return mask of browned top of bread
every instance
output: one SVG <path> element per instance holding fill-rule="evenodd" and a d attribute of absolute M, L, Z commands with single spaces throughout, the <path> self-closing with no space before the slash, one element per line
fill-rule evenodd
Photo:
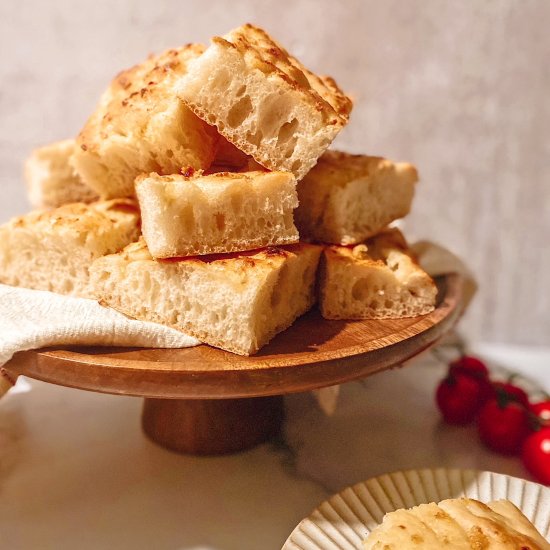
<path fill-rule="evenodd" d="M 414 265 L 418 265 L 417 261 L 413 254 L 409 248 L 404 236 L 397 228 L 387 228 L 364 243 L 354 246 L 342 246 L 334 245 L 326 247 L 326 252 L 331 255 L 331 260 L 335 262 L 342 262 L 346 263 L 351 259 L 357 264 L 385 266 L 388 252 L 396 250 L 405 254 L 410 257 Z"/>
<path fill-rule="evenodd" d="M 335 118 L 334 123 L 346 123 L 352 108 L 352 101 L 337 85 L 331 77 L 325 76 L 318 76 L 310 71 L 291 55 L 265 31 L 251 24 L 246 24 L 233 30 L 223 37 L 215 37 L 211 40 L 223 47 L 234 48 L 240 52 L 249 66 L 256 68 L 266 74 L 277 76 L 302 93 L 315 103 L 316 108 L 328 118 Z"/>
<path fill-rule="evenodd" d="M 10 227 L 30 229 L 38 233 L 65 233 L 83 234 L 91 232 L 96 233 L 111 232 L 114 223 L 130 217 L 139 220 L 139 210 L 136 202 L 128 199 L 118 199 L 107 201 L 99 201 L 91 204 L 75 203 L 64 205 L 54 210 L 44 211 L 35 211 L 13 219 L 9 223 Z"/>
<path fill-rule="evenodd" d="M 313 176 L 324 175 L 328 177 L 333 176 L 332 183 L 343 185 L 354 179 L 361 177 L 367 177 L 385 168 L 396 167 L 400 174 L 407 174 L 408 178 L 415 182 L 418 180 L 418 173 L 416 169 L 412 164 L 406 163 L 395 163 L 385 158 L 381 157 L 347 153 L 335 150 L 327 150 L 319 159 L 316 166 L 312 170 L 308 176 Z"/>
<path fill-rule="evenodd" d="M 96 151 L 99 146 L 98 138 L 104 140 L 113 135 L 132 133 L 138 128 L 145 129 L 150 118 L 167 110 L 168 105 L 177 99 L 169 88 L 174 80 L 186 72 L 188 63 L 204 52 L 204 46 L 197 44 L 189 44 L 182 47 L 168 50 L 158 55 L 152 55 L 145 61 L 119 73 L 102 96 L 97 110 L 89 119 L 77 139 L 78 145 L 85 151 Z"/>
<path fill-rule="evenodd" d="M 152 261 L 160 263 L 202 267 L 208 264 L 214 264 L 219 267 L 233 272 L 246 271 L 253 267 L 264 265 L 271 265 L 275 263 L 281 263 L 285 259 L 293 256 L 298 252 L 307 248 L 318 249 L 318 245 L 299 243 L 283 247 L 268 247 L 263 249 L 230 253 L 206 255 L 179 258 L 153 259 L 142 236 L 138 241 L 129 245 L 118 254 L 109 258 L 117 257 L 125 262 L 144 261 Z"/>
<path fill-rule="evenodd" d="M 403 550 L 407 548 L 439 549 L 446 548 L 477 550 L 487 549 L 532 550 L 547 550 L 550 546 L 537 531 L 533 524 L 510 501 L 496 501 L 485 504 L 477 500 L 466 498 L 444 500 L 438 503 L 422 504 L 407 510 L 399 509 L 386 515 L 381 525 L 374 529 L 364 543 L 364 549 Z"/>

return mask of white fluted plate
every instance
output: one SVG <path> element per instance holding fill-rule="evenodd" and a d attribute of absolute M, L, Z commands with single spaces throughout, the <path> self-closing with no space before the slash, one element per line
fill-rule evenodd
<path fill-rule="evenodd" d="M 362 548 L 362 542 L 374 527 L 380 524 L 385 514 L 401 508 L 409 508 L 423 503 L 436 502 L 450 498 L 467 497 L 486 502 L 498 499 L 508 499 L 517 505 L 545 538 L 550 538 L 550 488 L 511 476 L 488 472 L 441 468 L 403 471 L 379 476 L 347 488 L 324 502 L 307 518 L 301 521 L 288 538 L 281 550 L 356 550 Z"/>

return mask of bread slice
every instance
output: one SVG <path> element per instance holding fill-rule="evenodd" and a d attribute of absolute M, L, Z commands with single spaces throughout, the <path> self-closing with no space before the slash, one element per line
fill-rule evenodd
<path fill-rule="evenodd" d="M 416 169 L 409 163 L 394 163 L 383 158 L 349 154 L 336 151 L 328 151 L 320 158 L 318 164 L 298 183 L 298 193 L 300 205 L 296 212 L 296 221 L 301 237 L 322 242 L 345 245 L 360 243 L 381 230 L 391 222 L 408 214 L 414 194 L 415 184 L 418 180 Z"/>
<path fill-rule="evenodd" d="M 54 210 L 35 212 L 16 218 L 0 227 L 0 283 L 84 297 L 92 297 L 89 288 L 89 266 L 97 258 L 120 250 L 139 236 L 139 212 L 135 202 L 127 200 L 115 200 L 88 204 L 76 203 L 62 206 Z"/>
<path fill-rule="evenodd" d="M 134 196 L 134 180 L 137 175 L 154 171 L 163 174 L 179 173 L 182 168 L 207 169 L 214 157 L 218 135 L 215 129 L 202 121 L 179 100 L 174 92 L 175 82 L 185 74 L 189 62 L 197 57 L 205 50 L 201 45 L 189 45 L 180 48 L 169 50 L 119 74 L 103 95 L 95 112 L 87 122 L 77 139 L 78 147 L 72 162 L 77 172 L 85 182 L 104 198 L 129 197 Z"/>
<path fill-rule="evenodd" d="M 320 277 L 320 301 L 322 316 L 328 319 L 382 319 L 412 317 L 426 314 L 434 310 L 437 293 L 437 289 L 431 277 L 420 268 L 409 251 L 403 235 L 396 229 L 388 229 L 359 246 L 349 247 L 330 246 L 325 248 Z"/>
<path fill-rule="evenodd" d="M 198 116 L 217 127 L 220 133 L 238 148 L 269 169 L 290 171 L 299 179 L 305 175 L 347 122 L 352 106 L 351 100 L 342 92 L 331 77 L 319 77 L 307 69 L 260 28 L 247 24 L 232 31 L 223 37 L 214 37 L 207 51 L 190 64 L 187 74 L 181 78 L 178 87 L 178 94 Z"/>
<path fill-rule="evenodd" d="M 65 204 L 77 202 L 91 202 L 98 199 L 97 195 L 90 187 L 83 183 L 69 163 L 75 149 L 75 139 L 68 139 L 44 146 L 33 151 L 31 155 L 25 162 L 25 177 L 27 184 L 28 199 L 34 208 L 55 208 Z"/>
<path fill-rule="evenodd" d="M 293 211 L 297 205 L 296 183 L 293 175 L 285 172 L 246 172 L 242 173 L 219 173 L 211 175 L 174 176 L 144 175 L 136 178 L 136 189 L 141 209 L 143 235 L 153 258 L 165 258 L 242 251 L 274 245 L 282 245 L 298 242 L 299 236 L 293 221 Z"/>
<path fill-rule="evenodd" d="M 437 504 L 424 504 L 407 510 L 402 509 L 386 514 L 382 524 L 373 530 L 364 542 L 364 550 L 405 550 L 411 548 L 440 550 L 444 548 L 460 550 L 496 549 L 509 550 L 550 550 L 550 545 L 538 532 L 532 523 L 510 501 L 496 501 L 485 504 L 473 499 L 461 498 L 444 500 Z M 502 509 L 507 514 L 501 514 Z"/>
<path fill-rule="evenodd" d="M 107 256 L 96 261 L 91 268 L 92 278 L 97 298 L 104 304 L 135 318 L 164 324 L 194 336 L 206 343 L 242 355 L 254 354 L 276 334 L 288 327 L 314 304 L 314 290 L 315 274 L 321 250 L 319 246 L 304 244 L 291 245 L 287 248 L 269 248 L 257 251 L 226 256 L 197 257 L 180 260 L 153 260 L 143 240 L 129 246 L 119 254 Z"/>

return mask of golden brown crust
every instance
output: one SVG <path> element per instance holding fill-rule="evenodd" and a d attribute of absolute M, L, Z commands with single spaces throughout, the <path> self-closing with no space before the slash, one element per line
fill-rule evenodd
<path fill-rule="evenodd" d="M 117 75 L 102 97 L 96 110 L 88 120 L 77 139 L 77 145 L 71 163 L 78 175 L 103 198 L 135 197 L 134 180 L 139 174 L 153 171 L 163 174 L 173 174 L 188 166 L 204 170 L 211 166 L 219 136 L 218 132 L 194 114 L 176 95 L 176 85 L 180 78 L 187 73 L 188 64 L 203 52 L 204 47 L 197 45 L 188 45 L 180 48 L 169 50 Z"/>
<path fill-rule="evenodd" d="M 302 92 L 315 107 L 335 124 L 346 124 L 353 106 L 351 99 L 342 91 L 331 77 L 317 75 L 310 71 L 291 55 L 264 30 L 248 23 L 232 31 L 223 37 L 214 37 L 211 41 L 225 48 L 234 48 L 241 53 L 249 66 L 259 69 L 265 74 L 279 77 L 295 90 Z"/>
<path fill-rule="evenodd" d="M 46 211 L 35 211 L 13 219 L 9 224 L 13 227 L 31 229 L 36 232 L 70 231 L 79 233 L 108 231 L 112 228 L 112 223 L 131 212 L 139 220 L 139 209 L 136 202 L 129 199 L 116 199 L 108 201 L 100 201 L 88 204 L 82 203 L 75 203 L 64 205 L 54 210 Z"/>
<path fill-rule="evenodd" d="M 385 158 L 381 157 L 356 154 L 352 154 L 335 150 L 327 150 L 319 159 L 317 164 L 310 173 L 311 176 L 321 173 L 332 173 L 341 177 L 343 183 L 347 183 L 349 180 L 360 177 L 368 177 L 385 168 L 389 169 L 394 166 L 398 167 L 401 173 L 406 173 L 409 180 L 418 181 L 418 173 L 416 169 L 412 164 L 406 163 L 395 163 Z"/>
<path fill-rule="evenodd" d="M 105 140 L 113 135 L 135 131 L 139 127 L 146 123 L 146 118 L 164 110 L 167 101 L 173 101 L 167 94 L 163 85 L 172 80 L 178 75 L 186 71 L 188 62 L 203 53 L 205 46 L 197 44 L 188 44 L 182 47 L 168 50 L 156 56 L 151 55 L 146 61 L 121 72 L 116 76 L 107 90 L 103 95 L 97 110 L 89 119 L 77 139 L 77 144 L 83 151 L 98 152 L 101 140 Z"/>
<path fill-rule="evenodd" d="M 331 261 L 347 263 L 351 260 L 358 265 L 386 266 L 385 259 L 388 251 L 396 249 L 410 257 L 414 264 L 418 266 L 417 260 L 413 253 L 409 248 L 404 235 L 396 228 L 386 228 L 375 236 L 369 239 L 362 244 L 351 246 L 345 246 L 331 245 L 326 247 L 326 251 L 331 257 Z"/>
<path fill-rule="evenodd" d="M 480 550 L 492 548 L 516 550 L 547 550 L 550 546 L 521 512 L 508 501 L 506 501 L 515 511 L 510 517 L 501 515 L 493 509 L 494 503 L 485 504 L 477 500 L 465 498 L 443 500 L 438 503 L 423 504 L 409 509 L 399 509 L 386 515 L 381 525 L 374 529 L 364 543 L 364 549 L 383 548 L 389 550 L 399 550 L 416 547 L 430 549 L 450 548 Z"/>
<path fill-rule="evenodd" d="M 233 271 L 247 270 L 251 267 L 264 264 L 269 265 L 283 261 L 283 260 L 308 248 L 313 249 L 320 248 L 319 245 L 315 245 L 307 243 L 299 243 L 282 247 L 276 246 L 268 247 L 263 249 L 222 254 L 216 254 L 179 258 L 170 258 L 154 260 L 149 251 L 143 237 L 140 237 L 139 241 L 130 244 L 117 255 L 123 262 L 147 261 L 171 264 L 191 265 L 195 264 L 199 266 L 214 263 L 218 266 L 222 267 L 227 266 Z"/>

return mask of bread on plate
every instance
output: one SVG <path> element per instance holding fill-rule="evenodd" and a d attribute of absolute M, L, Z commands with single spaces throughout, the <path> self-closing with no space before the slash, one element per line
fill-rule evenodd
<path fill-rule="evenodd" d="M 550 546 L 532 524 L 514 504 L 506 500 L 493 501 L 486 504 L 473 499 L 459 498 L 444 500 L 438 503 L 423 504 L 409 509 L 402 509 L 386 514 L 381 525 L 374 529 L 364 542 L 365 550 L 438 550 L 444 549 L 455 550 L 549 550 Z"/>
<path fill-rule="evenodd" d="M 195 174 L 191 175 L 160 176 L 154 173 L 137 177 L 136 188 L 142 215 L 142 231 L 150 253 L 156 258 L 178 257 L 242 251 L 274 245 L 290 244 L 298 241 L 298 233 L 293 221 L 293 212 L 297 205 L 296 183 L 293 175 L 286 172 L 245 172 L 241 173 L 218 173 L 210 175 Z"/>
<path fill-rule="evenodd" d="M 222 37 L 214 37 L 209 48 L 189 65 L 187 73 L 180 79 L 177 88 L 178 94 L 197 115 L 210 124 L 215 125 L 220 133 L 240 150 L 253 157 L 260 164 L 272 170 L 290 171 L 299 179 L 309 171 L 339 132 L 347 124 L 352 105 L 351 100 L 343 93 L 332 78 L 318 76 L 306 68 L 263 30 L 247 23 Z"/>
<path fill-rule="evenodd" d="M 352 247 L 334 246 L 326 247 L 322 262 L 319 286 L 321 314 L 328 319 L 383 319 L 413 317 L 429 313 L 435 308 L 437 289 L 433 280 L 417 263 L 400 231 L 396 229 L 387 229 L 363 244 Z"/>
<path fill-rule="evenodd" d="M 327 151 L 319 160 L 317 164 L 298 184 L 298 193 L 300 205 L 296 212 L 296 222 L 302 238 L 335 244 L 347 245 L 360 243 L 380 231 L 393 221 L 406 215 L 410 209 L 418 176 L 415 167 L 407 163 L 395 163 L 383 158 L 363 155 L 354 155 L 337 151 Z"/>
<path fill-rule="evenodd" d="M 37 211 L 15 218 L 0 227 L 0 283 L 83 297 L 92 297 L 89 287 L 89 266 L 97 258 L 120 250 L 139 236 L 139 212 L 136 203 L 128 200 L 97 201 L 91 204 L 77 203 L 65 205 L 53 210 Z"/>
<path fill-rule="evenodd" d="M 186 71 L 189 63 L 203 52 L 203 46 L 191 44 L 186 46 L 166 51 L 120 73 L 112 82 L 101 98 L 96 110 L 88 120 L 77 138 L 77 147 L 72 163 L 80 177 L 103 198 L 130 197 L 134 196 L 134 179 L 140 174 L 154 171 L 163 174 L 178 174 L 182 168 L 207 169 L 214 158 L 219 136 L 216 130 L 197 117 L 175 94 L 175 83 Z"/>
<path fill-rule="evenodd" d="M 273 247 L 256 251 L 217 256 L 209 256 L 172 260 L 153 260 L 144 241 L 140 240 L 119 253 L 98 259 L 91 267 L 91 276 L 96 296 L 101 303 L 134 318 L 164 324 L 196 337 L 207 344 L 242 355 L 254 354 L 278 333 L 291 325 L 296 318 L 312 307 L 315 298 L 314 283 L 321 247 L 307 244 L 296 244 L 285 248 Z"/>

